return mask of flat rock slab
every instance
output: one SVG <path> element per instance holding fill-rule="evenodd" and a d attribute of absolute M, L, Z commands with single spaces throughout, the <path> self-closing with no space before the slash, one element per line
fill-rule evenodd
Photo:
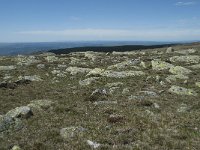
<path fill-rule="evenodd" d="M 170 58 L 170 61 L 174 62 L 178 62 L 193 63 L 199 63 L 200 61 L 200 56 L 196 55 L 188 55 L 186 56 L 174 56 Z"/>

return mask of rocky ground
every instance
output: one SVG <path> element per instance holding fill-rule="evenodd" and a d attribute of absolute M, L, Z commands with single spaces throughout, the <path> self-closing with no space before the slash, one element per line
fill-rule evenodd
<path fill-rule="evenodd" d="M 113 52 L 109 53 L 91 52 L 82 52 L 59 55 L 55 55 L 51 53 L 47 53 L 30 56 L 0 57 L 0 149 L 29 150 L 81 149 L 112 149 L 121 150 L 128 149 L 149 150 L 154 149 L 158 150 L 165 149 L 197 150 L 200 146 L 200 59 L 200 44 L 197 43 L 192 45 L 182 45 L 166 48 L 125 52 Z"/>

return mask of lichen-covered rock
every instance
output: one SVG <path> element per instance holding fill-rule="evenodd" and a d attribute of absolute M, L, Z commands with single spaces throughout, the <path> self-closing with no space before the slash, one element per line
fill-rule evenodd
<path fill-rule="evenodd" d="M 102 88 L 103 89 L 100 88 L 95 90 L 94 90 L 90 96 L 89 96 L 88 100 L 93 102 L 98 101 L 108 101 L 109 93 L 110 92 L 106 89 Z"/>
<path fill-rule="evenodd" d="M 100 68 L 94 68 L 96 69 L 92 69 L 86 76 L 98 76 L 102 74 L 105 70 Z"/>
<path fill-rule="evenodd" d="M 22 65 L 28 66 L 32 64 L 39 63 L 42 61 L 40 60 L 39 60 L 34 56 L 27 56 L 19 55 L 16 57 L 17 65 L 23 66 Z"/>
<path fill-rule="evenodd" d="M 176 53 L 182 54 L 186 55 L 194 53 L 198 50 L 192 48 L 191 49 L 181 50 L 176 51 Z"/>
<path fill-rule="evenodd" d="M 151 61 L 152 65 L 152 69 L 155 70 L 159 70 L 157 71 L 162 70 L 166 70 L 171 68 L 172 66 L 173 68 L 173 65 L 169 63 L 159 60 L 153 60 Z"/>
<path fill-rule="evenodd" d="M 169 75 L 166 79 L 167 82 L 171 83 L 177 80 L 178 79 L 186 80 L 190 78 L 189 77 L 182 74 L 178 74 L 176 75 Z"/>
<path fill-rule="evenodd" d="M 0 71 L 8 71 L 16 69 L 16 67 L 12 65 L 10 66 L 0 66 Z"/>
<path fill-rule="evenodd" d="M 175 50 L 171 47 L 168 47 L 166 51 L 166 53 L 173 53 L 174 51 Z"/>
<path fill-rule="evenodd" d="M 14 109 L 9 111 L 6 115 L 7 117 L 16 118 L 28 118 L 32 116 L 33 114 L 30 108 L 31 107 L 25 106 L 20 106 L 22 107 L 17 107 Z"/>
<path fill-rule="evenodd" d="M 173 66 L 175 67 L 171 67 L 169 71 L 170 73 L 175 74 L 179 74 L 180 76 L 180 74 L 184 75 L 188 75 L 188 74 L 192 73 L 192 71 L 186 68 L 179 66 Z"/>
<path fill-rule="evenodd" d="M 99 79 L 99 77 L 91 77 L 89 78 L 88 78 L 84 80 L 80 80 L 79 83 L 81 86 L 87 86 Z"/>
<path fill-rule="evenodd" d="M 200 87 L 200 82 L 196 82 L 195 85 L 198 87 Z"/>
<path fill-rule="evenodd" d="M 19 76 L 18 78 L 19 80 L 23 80 L 36 81 L 44 81 L 39 77 L 41 76 L 35 75 L 31 76 Z"/>
<path fill-rule="evenodd" d="M 141 76 L 146 74 L 142 71 L 122 71 L 120 72 L 110 70 L 103 72 L 101 75 L 101 76 L 113 78 L 124 78 L 128 77 Z"/>
<path fill-rule="evenodd" d="M 115 55 L 133 55 L 137 54 L 137 53 L 133 51 L 125 52 L 119 52 L 113 51 L 112 54 Z"/>
<path fill-rule="evenodd" d="M 45 64 L 38 64 L 37 67 L 39 69 L 44 69 L 45 68 Z"/>
<path fill-rule="evenodd" d="M 68 73 L 69 71 L 71 75 L 75 75 L 79 73 L 88 73 L 93 69 L 87 68 L 73 67 L 68 67 L 66 70 Z"/>
<path fill-rule="evenodd" d="M 11 150 L 22 150 L 19 146 L 15 145 L 16 146 L 13 146 Z"/>
<path fill-rule="evenodd" d="M 127 60 L 120 63 L 118 63 L 114 65 L 109 66 L 107 69 L 111 70 L 114 69 L 124 69 L 124 68 L 129 66 L 133 66 L 140 63 L 140 59 L 133 59 L 131 60 Z"/>
<path fill-rule="evenodd" d="M 17 131 L 23 128 L 23 126 L 24 126 L 22 121 L 20 120 L 22 119 L 14 118 L 10 117 L 5 115 L 5 117 L 4 115 L 1 119 L 0 117 L 0 133 L 3 132 L 7 132 L 7 131 L 11 132 L 13 131 Z"/>
<path fill-rule="evenodd" d="M 87 144 L 93 149 L 95 149 L 101 146 L 101 144 L 88 140 L 87 139 Z"/>
<path fill-rule="evenodd" d="M 58 61 L 59 60 L 58 57 L 50 55 L 48 56 L 46 56 L 45 59 L 46 61 L 51 63 L 52 62 Z"/>
<path fill-rule="evenodd" d="M 197 96 L 197 94 L 194 90 L 181 87 L 177 86 L 172 86 L 169 90 L 170 93 L 174 93 L 180 95 Z"/>
<path fill-rule="evenodd" d="M 60 134 L 62 138 L 66 139 L 70 139 L 78 136 L 79 137 L 83 135 L 84 131 L 86 131 L 86 129 L 82 127 L 76 127 L 72 126 L 70 127 L 63 128 L 60 130 Z"/>
<path fill-rule="evenodd" d="M 195 70 L 200 69 L 200 64 L 196 64 L 196 65 L 189 66 L 190 68 L 195 69 Z"/>
<path fill-rule="evenodd" d="M 186 56 L 174 56 L 170 58 L 170 61 L 173 62 L 178 62 L 193 63 L 199 63 L 200 61 L 200 56 L 196 55 L 188 55 Z"/>

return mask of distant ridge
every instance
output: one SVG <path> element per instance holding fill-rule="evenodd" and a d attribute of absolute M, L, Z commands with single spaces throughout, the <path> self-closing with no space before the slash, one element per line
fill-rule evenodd
<path fill-rule="evenodd" d="M 162 44 L 160 45 L 130 45 L 114 46 L 98 46 L 82 47 L 68 48 L 60 49 L 56 49 L 48 51 L 49 52 L 51 52 L 57 54 L 67 54 L 71 52 L 83 52 L 87 51 L 102 52 L 106 52 L 119 51 L 123 51 L 121 52 L 125 51 L 140 50 L 149 49 L 160 48 L 172 46 L 177 45 L 179 44 Z"/>

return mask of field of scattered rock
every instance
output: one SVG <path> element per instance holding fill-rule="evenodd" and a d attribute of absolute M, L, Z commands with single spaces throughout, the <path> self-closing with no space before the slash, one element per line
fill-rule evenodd
<path fill-rule="evenodd" d="M 164 149 L 197 150 L 200 146 L 200 43 L 186 45 L 181 45 L 165 48 L 133 51 L 127 52 L 114 52 L 106 53 L 87 51 L 89 52 L 75 52 L 67 54 L 57 55 L 50 53 L 45 53 L 32 56 L 26 56 L 0 57 L 0 150 L 53 150 L 57 149 L 62 150 L 104 149 L 125 150 L 160 150 Z"/>

